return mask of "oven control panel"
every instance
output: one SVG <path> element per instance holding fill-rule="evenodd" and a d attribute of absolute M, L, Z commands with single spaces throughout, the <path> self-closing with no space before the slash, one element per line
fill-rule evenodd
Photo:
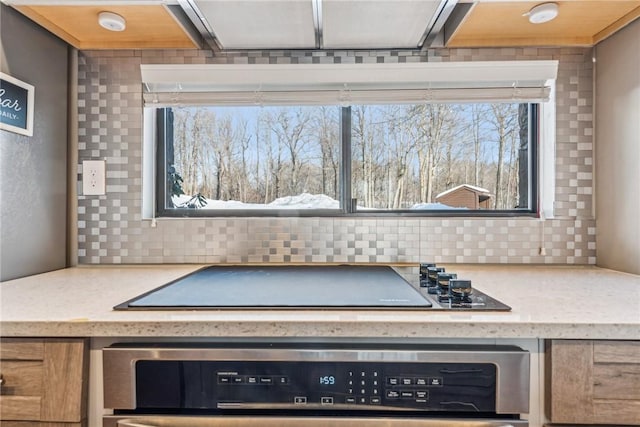
<path fill-rule="evenodd" d="M 408 410 L 427 411 L 482 412 L 492 413 L 496 411 L 496 394 L 497 374 L 496 365 L 491 363 L 404 362 L 364 361 L 350 362 L 324 361 L 172 361 L 147 360 L 136 362 L 136 392 L 138 408 L 209 409 L 227 410 L 270 409 L 321 410 Z"/>
<path fill-rule="evenodd" d="M 404 414 L 417 413 L 427 416 L 464 417 L 478 414 L 486 418 L 501 416 L 516 418 L 529 411 L 530 368 L 528 352 L 518 347 L 506 345 L 351 342 L 337 340 L 333 342 L 234 342 L 118 343 L 103 349 L 104 405 L 116 415 L 147 414 L 208 415 L 233 415 L 284 414 L 342 416 L 387 416 L 395 412 Z"/>

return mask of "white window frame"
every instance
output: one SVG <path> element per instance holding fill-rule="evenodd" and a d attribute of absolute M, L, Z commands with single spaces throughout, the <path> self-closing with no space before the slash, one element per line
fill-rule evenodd
<path fill-rule="evenodd" d="M 142 64 L 141 69 L 145 106 L 143 113 L 143 191 L 142 216 L 146 219 L 154 219 L 155 211 L 156 132 L 155 109 L 162 106 L 218 104 L 223 105 L 311 105 L 330 104 L 349 105 L 353 104 L 437 102 L 539 102 L 538 181 L 538 210 L 541 219 L 553 218 L 555 199 L 555 171 L 556 121 L 555 82 L 557 75 L 558 61 L 480 61 L 474 62 L 359 64 L 227 64 Z"/>

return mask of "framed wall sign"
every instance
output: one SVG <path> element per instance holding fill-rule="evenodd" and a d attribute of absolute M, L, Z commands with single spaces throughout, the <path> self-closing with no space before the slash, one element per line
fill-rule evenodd
<path fill-rule="evenodd" d="M 34 86 L 21 81 L 4 73 L 0 73 L 0 128 L 9 131 L 28 136 L 33 136 L 34 102 Z"/>

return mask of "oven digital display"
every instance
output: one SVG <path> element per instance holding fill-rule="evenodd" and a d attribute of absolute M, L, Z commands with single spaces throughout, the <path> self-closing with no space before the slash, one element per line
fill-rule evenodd
<path fill-rule="evenodd" d="M 322 375 L 318 377 L 319 379 L 318 383 L 322 386 L 332 386 L 336 384 L 336 377 L 333 375 Z"/>

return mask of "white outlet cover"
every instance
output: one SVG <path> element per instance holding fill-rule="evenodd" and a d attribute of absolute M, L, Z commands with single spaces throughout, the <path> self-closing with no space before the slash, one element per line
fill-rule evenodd
<path fill-rule="evenodd" d="M 106 164 L 104 160 L 84 160 L 82 163 L 82 173 L 83 195 L 106 195 L 106 186 L 105 182 L 106 174 Z"/>

